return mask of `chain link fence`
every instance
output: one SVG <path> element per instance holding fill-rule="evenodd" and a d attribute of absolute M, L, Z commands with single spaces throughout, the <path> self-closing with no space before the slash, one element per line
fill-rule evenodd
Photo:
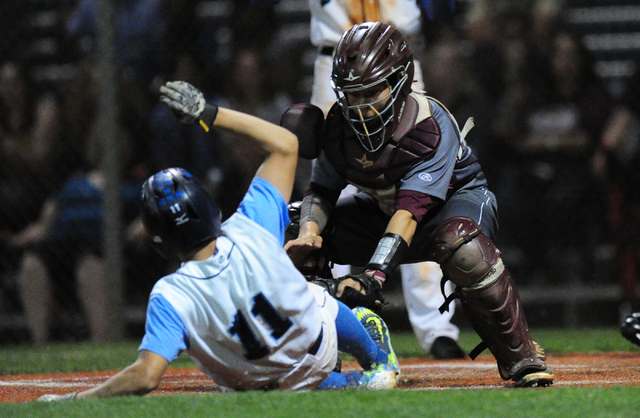
<path fill-rule="evenodd" d="M 137 203 L 140 185 L 149 175 L 169 166 L 185 167 L 204 182 L 227 217 L 234 211 L 262 157 L 251 152 L 245 140 L 177 124 L 157 102 L 157 90 L 166 80 L 187 80 L 220 104 L 277 122 L 283 110 L 291 104 L 310 100 L 313 64 L 317 51 L 310 43 L 308 0 L 284 0 L 275 8 L 254 7 L 249 0 L 3 0 L 0 4 L 0 236 L 0 343 L 14 343 L 71 340 L 110 340 L 142 335 L 147 297 L 157 278 L 177 267 L 152 251 L 141 237 Z M 504 150 L 487 147 L 493 153 L 482 155 L 504 202 L 505 256 L 523 284 L 524 302 L 549 298 L 536 291 L 548 286 L 585 288 L 593 284 L 617 285 L 611 254 L 603 244 L 601 219 L 586 217 L 592 224 L 585 228 L 585 241 L 568 250 L 557 249 L 557 257 L 542 261 L 527 259 L 527 246 L 557 247 L 542 235 L 533 218 L 527 218 L 525 231 L 518 218 L 522 213 L 517 206 L 509 206 L 509 170 L 521 167 L 500 165 Z M 474 69 L 473 55 L 483 47 L 463 34 L 460 43 L 468 67 Z M 459 15 L 471 9 L 475 1 L 458 1 Z M 484 145 L 473 140 L 481 133 L 481 126 L 471 135 L 470 144 L 481 152 Z M 537 263 L 545 273 L 540 281 L 528 267 Z M 460 19 L 455 29 L 463 33 L 470 28 L 468 20 Z M 303 175 L 293 198 L 300 198 L 306 186 Z M 565 207 L 567 216 L 589 208 Z M 558 307 L 548 304 L 543 308 L 550 318 Z M 439 28 L 429 28 L 426 34 L 436 40 Z M 495 85 L 500 77 L 488 77 L 484 85 Z M 422 66 L 436 66 L 439 62 L 425 59 Z M 619 292 L 608 296 L 617 303 Z M 599 68 L 612 69 L 601 61 Z"/>
<path fill-rule="evenodd" d="M 0 6 L 0 188 L 2 204 L 0 208 L 0 341 L 8 342 L 63 340 L 112 340 L 142 333 L 147 296 L 156 280 L 175 266 L 149 250 L 139 230 L 137 201 L 140 186 L 149 174 L 170 166 L 183 166 L 205 182 L 227 216 L 235 209 L 261 156 L 242 150 L 243 138 L 233 142 L 176 123 L 156 101 L 159 85 L 174 78 L 189 81 L 220 102 L 276 121 L 282 110 L 309 93 L 281 77 L 272 77 L 275 61 L 299 61 L 299 52 L 308 46 L 308 14 L 305 1 L 288 6 L 289 24 L 304 23 L 305 31 L 287 38 L 287 43 L 271 42 L 281 34 L 279 19 L 274 9 L 252 7 L 249 1 L 139 0 L 6 0 Z M 305 76 L 289 73 L 281 75 L 303 80 Z M 269 48 L 270 61 L 259 51 Z M 292 71 L 302 67 L 293 65 L 283 67 Z"/>

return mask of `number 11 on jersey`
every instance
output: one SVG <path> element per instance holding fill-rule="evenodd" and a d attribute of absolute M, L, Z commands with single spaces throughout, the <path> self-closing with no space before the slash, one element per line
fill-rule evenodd
<path fill-rule="evenodd" d="M 245 356 L 246 360 L 256 360 L 264 357 L 269 354 L 269 349 L 257 339 L 242 311 L 238 310 L 234 318 L 234 323 L 229 329 L 230 335 L 237 335 L 246 351 Z M 251 313 L 254 317 L 261 317 L 272 330 L 271 335 L 276 341 L 283 336 L 286 332 L 293 324 L 289 318 L 282 316 L 261 292 L 253 297 L 254 304 Z"/>

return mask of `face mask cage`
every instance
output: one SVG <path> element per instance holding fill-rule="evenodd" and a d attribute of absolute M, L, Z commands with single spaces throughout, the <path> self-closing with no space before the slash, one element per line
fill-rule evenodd
<path fill-rule="evenodd" d="M 333 86 L 336 95 L 344 116 L 365 150 L 372 153 L 378 151 L 384 144 L 387 137 L 387 130 L 392 128 L 388 126 L 394 121 L 395 109 L 394 104 L 408 77 L 406 73 L 402 73 L 402 77 L 392 86 L 389 81 L 397 72 L 405 68 L 401 67 L 392 72 L 388 77 L 367 85 L 353 85 L 345 87 Z M 362 98 L 356 102 L 350 103 L 350 98 L 357 97 Z M 386 90 L 387 94 L 379 94 Z M 368 102 L 367 98 L 372 98 Z"/>

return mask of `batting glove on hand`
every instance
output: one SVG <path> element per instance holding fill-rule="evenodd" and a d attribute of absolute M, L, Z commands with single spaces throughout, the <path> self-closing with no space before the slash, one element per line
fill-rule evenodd
<path fill-rule="evenodd" d="M 78 394 L 77 392 L 67 394 L 63 395 L 52 394 L 48 394 L 40 396 L 37 400 L 39 402 L 53 402 L 66 401 L 75 400 Z"/>
<path fill-rule="evenodd" d="M 206 102 L 203 93 L 188 83 L 183 81 L 171 81 L 160 87 L 160 100 L 179 121 L 186 124 L 191 124 L 197 121 L 200 117 L 205 109 Z"/>
<path fill-rule="evenodd" d="M 363 307 L 373 310 L 375 312 L 379 312 L 386 304 L 380 283 L 371 275 L 364 273 L 358 274 L 349 274 L 338 279 L 338 287 L 340 282 L 349 279 L 356 281 L 360 284 L 361 290 L 359 291 L 349 286 L 344 288 L 342 295 L 338 299 L 350 308 Z"/>

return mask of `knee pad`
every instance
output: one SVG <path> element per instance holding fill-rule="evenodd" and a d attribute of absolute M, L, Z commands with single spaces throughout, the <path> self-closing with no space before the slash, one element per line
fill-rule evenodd
<path fill-rule="evenodd" d="M 471 287 L 476 286 L 489 274 L 500 259 L 500 253 L 490 238 L 481 232 L 477 223 L 467 217 L 455 217 L 447 220 L 436 229 L 429 240 L 429 259 L 439 263 L 445 278 L 462 287 Z"/>

